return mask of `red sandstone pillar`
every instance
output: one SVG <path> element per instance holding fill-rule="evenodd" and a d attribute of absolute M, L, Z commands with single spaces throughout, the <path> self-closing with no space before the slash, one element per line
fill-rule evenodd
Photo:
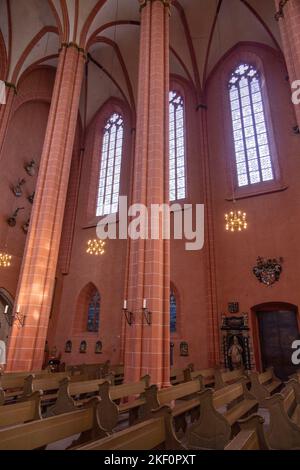
<path fill-rule="evenodd" d="M 7 131 L 10 118 L 13 105 L 14 97 L 16 93 L 16 88 L 11 84 L 7 84 L 6 87 L 6 104 L 4 105 L 0 105 L 0 160 L 1 162 L 2 155 L 2 151 L 5 138 Z"/>
<path fill-rule="evenodd" d="M 73 45 L 63 47 L 60 53 L 59 61 L 42 155 L 34 205 L 31 219 L 31 223 L 24 254 L 15 306 L 20 305 L 21 315 L 26 315 L 25 326 L 20 329 L 16 323 L 12 331 L 8 354 L 8 364 L 7 369 L 11 371 L 41 369 L 43 361 L 44 349 L 52 301 L 65 206 L 79 104 L 85 59 L 83 52 Z"/>
<path fill-rule="evenodd" d="M 279 4 L 283 4 L 279 0 L 275 0 L 277 12 L 278 12 L 277 19 L 278 20 L 280 29 L 283 46 L 283 50 L 286 61 L 291 83 L 296 80 L 300 80 L 300 0 L 289 0 L 283 7 Z M 295 108 L 298 126 L 300 127 L 300 105 L 295 105 Z"/>
<path fill-rule="evenodd" d="M 139 72 L 136 144 L 134 174 L 133 203 L 141 203 L 145 205 L 169 203 L 169 171 L 168 167 L 169 155 L 168 149 L 169 135 L 168 97 L 169 93 L 169 0 L 140 0 L 141 8 L 141 26 Z M 125 340 L 125 381 L 135 381 L 145 374 L 150 374 L 152 382 L 162 387 L 169 385 L 170 360 L 170 329 L 169 306 L 170 280 L 169 240 L 164 240 L 161 233 L 158 240 L 130 240 L 128 286 L 128 309 L 134 313 L 134 323 L 131 327 L 126 323 Z M 152 324 L 148 326 L 141 312 L 144 297 L 152 314 Z"/>

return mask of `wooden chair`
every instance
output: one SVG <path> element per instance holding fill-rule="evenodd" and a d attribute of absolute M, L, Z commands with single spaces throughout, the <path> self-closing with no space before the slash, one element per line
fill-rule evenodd
<path fill-rule="evenodd" d="M 210 389 L 206 389 L 198 394 L 200 401 L 200 418 L 187 430 L 186 437 L 189 448 L 200 449 L 211 449 L 222 450 L 229 442 L 239 428 L 237 424 L 238 420 L 258 411 L 258 403 L 254 396 L 247 389 L 246 381 L 231 385 L 217 391 Z"/>
<path fill-rule="evenodd" d="M 0 428 L 5 427 L 13 426 L 18 424 L 22 424 L 28 422 L 38 420 L 42 418 L 41 412 L 40 399 L 41 395 L 40 392 L 36 392 L 27 398 L 27 399 L 19 401 L 15 403 L 0 407 Z"/>
<path fill-rule="evenodd" d="M 292 379 L 287 384 L 280 394 L 275 394 L 271 397 L 265 399 L 265 405 L 268 409 L 270 413 L 270 425 L 267 434 L 267 438 L 272 449 L 281 450 L 300 450 L 300 384 L 296 380 Z"/>
<path fill-rule="evenodd" d="M 32 450 L 44 448 L 49 444 L 80 434 L 79 438 L 73 445 L 78 445 L 106 437 L 107 433 L 99 427 L 98 418 L 98 407 L 100 399 L 97 397 L 90 400 L 83 409 L 69 413 L 24 424 L 4 429 L 0 429 L 0 450 Z"/>
<path fill-rule="evenodd" d="M 198 416 L 200 403 L 197 393 L 203 390 L 203 386 L 201 377 L 194 378 L 194 380 L 173 386 L 165 389 L 159 390 L 155 384 L 145 390 L 145 397 L 146 403 L 142 408 L 141 406 L 140 415 L 141 419 L 147 419 L 150 417 L 153 410 L 157 409 L 163 405 L 170 405 L 173 401 L 175 403 L 172 407 L 172 417 L 174 418 L 176 431 L 182 430 L 185 431 L 187 426 L 185 414 L 192 413 L 192 420 Z"/>
<path fill-rule="evenodd" d="M 265 403 L 265 399 L 269 397 L 279 389 L 282 387 L 282 382 L 275 376 L 273 368 L 269 368 L 266 372 L 260 374 L 256 372 L 250 373 L 251 387 L 251 393 L 256 397 L 262 407 Z"/>
<path fill-rule="evenodd" d="M 258 415 L 252 415 L 252 416 L 244 420 L 237 421 L 241 429 L 241 430 L 228 445 L 223 449 L 226 451 L 238 451 L 243 450 L 247 451 L 258 450 L 271 450 L 267 442 L 266 442 L 263 425 L 264 425 L 264 419 Z"/>
<path fill-rule="evenodd" d="M 168 450 L 184 450 L 184 448 L 175 435 L 172 425 L 172 413 L 170 408 L 166 407 L 163 407 L 152 414 L 152 418 L 139 424 L 133 426 L 123 431 L 117 432 L 111 436 L 89 444 L 76 448 L 76 450 L 109 450 L 122 451 L 145 450 L 159 449 Z"/>

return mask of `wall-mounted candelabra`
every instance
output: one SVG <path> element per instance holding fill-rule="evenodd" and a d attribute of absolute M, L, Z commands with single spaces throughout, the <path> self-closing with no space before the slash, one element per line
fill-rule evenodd
<path fill-rule="evenodd" d="M 26 316 L 20 313 L 20 306 L 17 306 L 17 308 L 14 314 L 10 314 L 9 312 L 9 308 L 8 304 L 5 308 L 4 313 L 5 318 L 9 326 L 11 327 L 15 324 L 13 323 L 18 323 L 19 325 L 19 327 L 24 327 L 25 323 Z"/>
<path fill-rule="evenodd" d="M 139 311 L 135 313 L 137 313 L 141 312 L 145 319 L 147 324 L 150 326 L 152 323 L 152 313 L 147 307 L 147 301 L 148 300 L 144 299 L 142 309 Z M 127 304 L 127 300 L 124 300 L 124 304 L 122 310 L 125 316 L 126 321 L 129 326 L 130 326 L 134 323 L 134 319 L 135 315 L 132 311 L 129 310 Z"/>
<path fill-rule="evenodd" d="M 21 188 L 25 185 L 26 181 L 25 179 L 19 179 L 17 184 L 11 188 L 15 196 L 19 198 L 20 197 L 21 197 L 23 193 L 23 188 Z"/>

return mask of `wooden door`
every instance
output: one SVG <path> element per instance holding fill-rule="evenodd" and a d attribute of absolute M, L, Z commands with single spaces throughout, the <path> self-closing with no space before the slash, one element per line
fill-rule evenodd
<path fill-rule="evenodd" d="M 293 341 L 299 338 L 299 332 L 296 312 L 291 310 L 277 310 L 275 311 L 261 311 L 257 313 L 258 317 L 262 363 L 264 370 L 270 367 L 274 367 L 275 373 L 281 380 L 287 380 L 289 375 L 294 374 L 298 367 L 293 365 L 291 359 L 293 353 L 292 346 Z"/>

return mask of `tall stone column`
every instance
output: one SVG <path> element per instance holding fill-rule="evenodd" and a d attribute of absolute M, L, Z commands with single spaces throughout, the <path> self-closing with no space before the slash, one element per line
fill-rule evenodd
<path fill-rule="evenodd" d="M 19 305 L 21 315 L 26 315 L 25 326 L 21 329 L 16 322 L 13 327 L 9 347 L 7 369 L 11 371 L 27 371 L 41 368 L 43 360 L 44 349 L 53 295 L 57 262 L 61 236 L 68 184 L 78 113 L 85 58 L 84 53 L 74 45 L 64 45 L 61 49 L 42 155 L 34 205 L 32 213 L 31 222 L 24 254 L 15 305 Z"/>
<path fill-rule="evenodd" d="M 169 104 L 168 100 L 169 90 L 169 14 L 170 0 L 140 0 L 141 10 L 141 25 L 136 142 L 134 169 L 133 203 L 145 204 L 150 216 L 150 205 L 169 203 L 169 153 L 168 149 L 169 135 Z M 152 382 L 162 387 L 169 385 L 170 360 L 170 319 L 169 309 L 170 275 L 169 240 L 164 240 L 160 232 L 158 239 L 130 240 L 129 255 L 128 298 L 128 309 L 134 313 L 134 324 L 130 326 L 126 323 L 125 340 L 125 377 L 127 381 L 135 381 L 145 374 L 150 374 Z M 152 324 L 148 325 L 142 314 L 143 299 L 147 299 L 147 306 L 152 313 Z"/>
<path fill-rule="evenodd" d="M 14 97 L 16 93 L 16 87 L 10 83 L 6 83 L 6 104 L 0 105 L 0 161 L 1 163 L 3 145 L 7 131 L 9 122 L 11 115 L 14 99 Z"/>
<path fill-rule="evenodd" d="M 276 18 L 278 21 L 281 34 L 284 55 L 285 57 L 288 69 L 290 81 L 291 83 L 296 80 L 300 80 L 300 0 L 288 0 L 286 3 L 279 0 L 275 0 L 277 13 Z M 300 104 L 295 106 L 295 108 L 298 126 L 300 127 Z"/>

